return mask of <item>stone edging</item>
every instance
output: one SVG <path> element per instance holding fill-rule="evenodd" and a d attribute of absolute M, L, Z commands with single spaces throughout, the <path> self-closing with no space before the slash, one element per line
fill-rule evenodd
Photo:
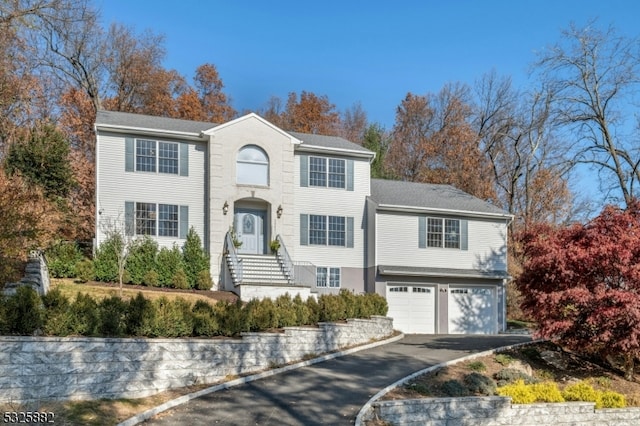
<path fill-rule="evenodd" d="M 413 373 L 412 374 L 401 379 L 386 387 L 373 396 L 359 411 L 355 422 L 355 426 L 363 426 L 366 417 L 372 409 L 372 405 L 379 399 L 386 394 L 397 387 L 402 385 L 415 378 L 422 375 L 444 367 L 471 360 L 514 348 L 540 342 L 540 340 L 535 340 L 533 341 L 525 342 L 493 349 L 477 353 L 452 360 L 426 368 Z"/>
<path fill-rule="evenodd" d="M 386 344 L 395 342 L 404 338 L 404 333 L 399 335 L 383 340 L 332 353 L 315 358 L 256 374 L 236 379 L 176 398 L 165 403 L 134 416 L 118 424 L 117 426 L 131 426 L 136 425 L 160 413 L 188 402 L 193 399 L 215 392 L 278 374 L 304 367 L 354 353 Z"/>

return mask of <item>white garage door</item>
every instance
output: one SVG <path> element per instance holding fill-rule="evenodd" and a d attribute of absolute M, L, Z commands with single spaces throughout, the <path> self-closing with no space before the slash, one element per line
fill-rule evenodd
<path fill-rule="evenodd" d="M 402 285 L 389 285 L 387 288 L 388 316 L 393 318 L 394 329 L 400 330 L 404 333 L 408 333 L 435 334 L 435 290 L 433 287 Z"/>
<path fill-rule="evenodd" d="M 450 334 L 493 334 L 497 333 L 497 307 L 495 293 L 495 289 L 491 288 L 469 287 L 450 287 L 448 301 L 448 325 Z"/>

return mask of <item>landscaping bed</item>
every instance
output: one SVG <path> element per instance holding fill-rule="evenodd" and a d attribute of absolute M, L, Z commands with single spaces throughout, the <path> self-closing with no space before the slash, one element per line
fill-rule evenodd
<path fill-rule="evenodd" d="M 439 369 L 418 377 L 386 394 L 381 400 L 390 400 L 432 397 L 488 396 L 495 387 L 507 384 L 509 378 L 515 381 L 517 373 L 504 371 L 508 369 L 521 372 L 538 382 L 554 382 L 561 391 L 568 386 L 586 381 L 596 391 L 613 391 L 625 396 L 627 406 L 640 406 L 640 383 L 625 380 L 622 371 L 562 349 L 558 346 L 548 342 L 543 342 L 524 346 L 496 354 L 477 358 Z M 482 379 L 479 375 L 487 379 Z"/>

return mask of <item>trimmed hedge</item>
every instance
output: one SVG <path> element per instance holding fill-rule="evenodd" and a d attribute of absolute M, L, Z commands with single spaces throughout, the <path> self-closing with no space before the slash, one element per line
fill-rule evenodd
<path fill-rule="evenodd" d="M 20 287 L 16 295 L 0 297 L 0 334 L 25 335 L 42 334 L 52 336 L 68 336 L 72 335 L 114 337 L 186 337 L 239 336 L 241 332 L 256 331 L 265 331 L 283 327 L 314 324 L 319 319 L 333 318 L 340 320 L 348 319 L 346 313 L 358 312 L 362 314 L 352 317 L 367 318 L 373 315 L 386 315 L 386 304 L 380 303 L 379 296 L 374 294 L 357 295 L 347 294 L 320 297 L 321 303 L 311 297 L 305 302 L 298 296 L 292 299 L 287 293 L 275 299 L 253 300 L 245 304 L 238 300 L 234 303 L 220 302 L 213 305 L 201 300 L 192 304 L 181 298 L 169 299 L 164 296 L 151 302 L 139 292 L 135 298 L 125 300 L 117 296 L 97 300 L 86 294 L 78 293 L 75 299 L 71 301 L 56 288 L 41 298 L 32 288 Z M 371 308 L 364 310 L 360 307 L 380 305 L 378 310 Z"/>

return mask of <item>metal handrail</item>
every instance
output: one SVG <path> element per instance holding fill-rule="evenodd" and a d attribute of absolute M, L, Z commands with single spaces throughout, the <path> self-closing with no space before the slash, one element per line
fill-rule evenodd
<path fill-rule="evenodd" d="M 242 259 L 239 258 L 237 252 L 232 236 L 232 232 L 228 231 L 225 237 L 225 251 L 229 256 L 231 260 L 232 265 L 237 279 L 233 280 L 236 285 L 242 282 L 243 278 L 243 268 Z"/>
<path fill-rule="evenodd" d="M 279 234 L 275 237 L 279 244 L 277 251 L 277 255 L 279 256 L 282 261 L 283 270 L 289 279 L 291 283 L 295 283 L 295 272 L 293 263 L 291 258 L 286 248 L 282 238 Z"/>

